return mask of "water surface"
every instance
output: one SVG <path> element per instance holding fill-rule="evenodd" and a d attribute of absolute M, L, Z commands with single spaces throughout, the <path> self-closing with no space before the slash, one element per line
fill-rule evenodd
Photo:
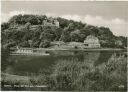
<path fill-rule="evenodd" d="M 61 60 L 70 60 L 68 61 L 76 59 L 79 61 L 77 62 L 88 62 L 94 65 L 95 66 L 97 66 L 103 63 L 108 61 L 113 55 L 117 55 L 118 56 L 122 55 L 123 51 L 49 51 L 50 55 L 48 56 L 30 56 L 20 55 L 14 56 L 16 55 L 11 55 L 8 60 L 9 60 L 9 64 L 7 64 L 3 65 L 4 69 L 3 71 L 10 74 L 23 75 L 28 75 L 32 73 L 36 73 L 36 74 L 40 72 L 46 73 L 50 73 L 52 71 L 52 67 L 58 62 Z"/>

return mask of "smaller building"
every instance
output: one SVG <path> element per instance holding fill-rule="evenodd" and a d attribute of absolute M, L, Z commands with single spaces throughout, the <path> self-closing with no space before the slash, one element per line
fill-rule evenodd
<path fill-rule="evenodd" d="M 21 49 L 17 49 L 15 53 L 33 53 L 33 50 L 31 49 L 19 48 Z"/>
<path fill-rule="evenodd" d="M 85 48 L 100 48 L 100 43 L 98 38 L 92 35 L 89 35 L 89 37 L 88 35 L 84 41 Z"/>
<path fill-rule="evenodd" d="M 117 40 L 115 43 L 116 45 L 120 46 L 124 45 L 123 44 L 121 40 Z"/>
<path fill-rule="evenodd" d="M 69 42 L 67 45 L 73 48 L 83 48 L 84 44 L 81 42 Z"/>
<path fill-rule="evenodd" d="M 54 19 L 54 23 L 56 27 L 59 27 L 59 21 L 55 20 Z"/>
<path fill-rule="evenodd" d="M 48 21 L 46 20 L 44 20 L 43 23 L 44 26 L 54 26 L 59 27 L 59 22 L 55 19 L 54 21 L 53 19 Z"/>
<path fill-rule="evenodd" d="M 51 55 L 47 52 L 48 51 L 41 48 L 20 48 L 16 47 L 18 48 L 16 49 L 12 52 L 12 55 Z"/>
<path fill-rule="evenodd" d="M 40 25 L 31 25 L 29 30 L 36 30 L 39 26 Z"/>
<path fill-rule="evenodd" d="M 59 46 L 64 45 L 66 44 L 62 41 L 55 41 L 50 43 L 52 44 L 50 45 L 56 45 Z"/>

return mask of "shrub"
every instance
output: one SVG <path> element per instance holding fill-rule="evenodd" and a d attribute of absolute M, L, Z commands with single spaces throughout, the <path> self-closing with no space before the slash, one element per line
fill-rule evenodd
<path fill-rule="evenodd" d="M 50 90 L 72 90 L 87 91 L 91 90 L 92 91 L 122 91 L 126 90 L 127 86 L 127 74 L 126 76 L 127 68 L 126 66 L 127 64 L 126 58 L 124 56 L 116 57 L 118 56 L 113 56 L 108 62 L 101 65 L 94 67 L 96 66 L 91 65 L 91 63 L 87 63 L 86 61 L 82 62 L 80 62 L 77 60 L 59 60 L 57 64 L 54 66 L 54 70 L 52 74 L 51 74 L 47 83 L 47 86 L 48 84 Z"/>
<path fill-rule="evenodd" d="M 52 88 L 55 90 L 84 90 L 88 89 L 89 86 L 87 86 L 93 82 L 91 80 L 90 82 L 87 76 L 90 71 L 91 73 L 92 68 L 91 70 L 91 67 L 88 67 L 85 62 L 78 62 L 78 60 L 60 60 L 54 67 L 54 71 L 50 76 L 50 77 L 52 80 L 52 84 L 55 84 L 53 85 L 49 84 L 51 87 Z"/>
<path fill-rule="evenodd" d="M 39 46 L 41 48 L 46 48 L 50 46 L 50 42 L 51 41 L 45 40 L 41 42 Z"/>

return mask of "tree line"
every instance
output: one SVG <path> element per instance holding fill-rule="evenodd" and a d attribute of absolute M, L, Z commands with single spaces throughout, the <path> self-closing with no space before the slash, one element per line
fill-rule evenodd
<path fill-rule="evenodd" d="M 56 18 L 48 17 L 44 15 L 26 15 L 28 14 L 23 15 L 19 14 L 21 15 L 16 15 L 10 18 L 10 19 L 8 22 L 4 23 L 1 24 L 1 42 L 3 47 L 13 47 L 17 46 L 24 47 L 33 47 L 37 48 L 41 47 L 45 48 L 50 46 L 50 42 L 55 41 L 73 42 L 71 41 L 80 42 L 84 42 L 85 38 L 89 35 L 94 35 L 99 38 L 101 46 L 104 47 L 126 47 L 127 45 L 127 37 L 119 36 L 115 36 L 108 27 L 104 27 L 102 26 L 100 27 L 86 24 L 86 23 L 79 22 L 71 20 L 69 20 L 59 17 Z M 56 19 L 59 23 L 59 27 L 46 25 L 48 26 L 42 26 L 44 25 L 43 21 L 46 20 L 50 22 L 51 19 L 54 20 Z M 121 45 L 117 44 L 116 41 L 121 41 L 122 43 Z"/>

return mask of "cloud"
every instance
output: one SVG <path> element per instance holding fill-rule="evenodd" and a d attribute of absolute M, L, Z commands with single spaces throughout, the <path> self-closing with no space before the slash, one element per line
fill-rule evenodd
<path fill-rule="evenodd" d="M 1 22 L 7 22 L 12 16 L 20 14 L 33 14 L 31 12 L 27 11 L 12 11 L 7 14 L 8 13 L 1 13 Z"/>
<path fill-rule="evenodd" d="M 4 13 L 1 13 L 1 22 L 7 22 L 9 18 L 9 15 Z"/>
<path fill-rule="evenodd" d="M 12 11 L 8 13 L 1 13 L 1 22 L 7 22 L 12 16 L 22 14 L 22 15 L 27 14 L 36 14 L 40 15 L 42 14 L 40 14 L 36 11 L 32 12 L 28 11 L 24 11 L 20 10 L 22 11 Z M 54 16 L 52 17 L 57 17 L 59 16 L 53 13 L 43 13 L 42 15 L 47 15 L 47 17 L 49 17 Z"/>
<path fill-rule="evenodd" d="M 57 17 L 57 14 L 51 13 L 46 13 L 42 15 L 46 15 L 48 17 Z"/>
<path fill-rule="evenodd" d="M 109 27 L 110 29 L 115 35 L 120 36 L 128 36 L 128 27 L 127 29 L 128 25 L 128 21 L 126 21 L 122 19 L 118 18 L 110 19 L 105 19 L 104 17 L 100 16 L 95 16 L 89 15 L 81 16 L 76 14 L 74 15 L 68 14 L 62 15 L 51 13 L 43 13 L 49 17 L 58 17 L 58 16 L 63 18 L 71 20 L 71 19 L 77 21 L 81 21 L 81 22 L 97 26 L 102 26 Z M 12 11 L 8 14 L 6 14 L 2 13 L 1 16 L 2 19 L 1 20 L 2 22 L 6 22 L 10 19 L 9 18 L 15 15 L 22 14 L 40 14 L 36 12 L 22 11 Z"/>
<path fill-rule="evenodd" d="M 21 15 L 26 14 L 30 14 L 32 12 L 26 11 L 13 11 L 8 14 L 11 16 L 18 15 L 19 14 L 23 14 Z"/>
<path fill-rule="evenodd" d="M 81 21 L 82 17 L 77 15 L 63 15 L 60 17 L 67 19 L 71 19 L 75 21 Z"/>

